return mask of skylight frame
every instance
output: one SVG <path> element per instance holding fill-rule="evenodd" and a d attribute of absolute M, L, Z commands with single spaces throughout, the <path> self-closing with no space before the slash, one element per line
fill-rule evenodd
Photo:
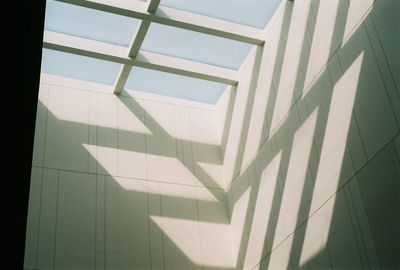
<path fill-rule="evenodd" d="M 238 70 L 208 64 L 140 50 L 148 29 L 152 22 L 216 36 L 261 46 L 264 44 L 264 32 L 260 29 L 214 18 L 166 7 L 159 6 L 161 0 L 152 0 L 148 2 L 117 0 L 55 0 L 57 1 L 138 19 L 140 19 L 140 25 L 136 29 L 136 33 L 133 37 L 129 48 L 124 47 L 53 32 L 45 30 L 43 45 L 46 48 L 81 55 L 123 64 L 118 75 L 113 87 L 114 94 L 121 94 L 133 66 L 157 70 L 226 84 L 234 86 L 238 84 Z"/>
<path fill-rule="evenodd" d="M 64 34 L 57 33 L 45 30 L 44 35 L 43 48 L 51 49 L 74 54 L 90 57 L 122 64 L 126 66 L 135 66 L 157 70 L 190 77 L 223 83 L 230 85 L 237 85 L 238 81 L 238 71 L 233 69 L 225 68 L 179 58 L 144 51 L 140 51 L 135 58 L 129 57 L 125 47 L 100 42 L 71 36 Z"/>

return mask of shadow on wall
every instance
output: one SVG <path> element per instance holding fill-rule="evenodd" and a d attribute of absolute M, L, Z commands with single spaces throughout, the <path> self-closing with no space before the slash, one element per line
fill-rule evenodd
<path fill-rule="evenodd" d="M 257 84 L 252 84 L 246 105 L 237 99 L 231 115 L 240 105 L 245 111 L 244 120 L 231 123 L 241 126 L 240 141 L 242 151 L 238 151 L 233 175 L 234 179 L 228 192 L 231 214 L 231 223 L 238 269 L 378 269 L 400 269 L 400 233 L 400 199 L 400 138 L 399 134 L 400 106 L 399 70 L 400 48 L 399 34 L 400 22 L 396 15 L 400 10 L 400 2 L 393 0 L 361 1 L 326 1 L 312 0 L 287 3 L 281 21 L 275 22 L 263 54 Z M 259 110 L 260 104 L 265 104 L 264 113 Z"/>
<path fill-rule="evenodd" d="M 213 144 L 190 140 L 183 134 L 173 134 L 160 117 L 154 118 L 152 109 L 128 97 L 116 97 L 112 95 L 96 94 L 71 88 L 49 85 L 41 89 L 37 120 L 33 166 L 31 198 L 25 264 L 30 268 L 48 267 L 53 268 L 91 268 L 94 254 L 89 251 L 95 249 L 96 265 L 117 269 L 132 267 L 136 269 L 147 269 L 151 264 L 153 268 L 181 269 L 234 269 L 230 249 L 229 228 L 224 193 L 219 187 L 220 179 L 214 175 L 210 175 L 198 165 L 206 163 L 219 166 L 221 162 L 218 155 L 219 147 Z M 164 159 L 177 161 L 187 173 L 179 176 L 187 182 L 182 183 L 172 176 L 164 174 L 159 178 L 148 182 L 144 160 L 153 166 L 154 171 L 161 172 Z M 184 146 L 193 160 L 177 155 L 176 151 L 184 151 Z M 169 163 L 166 169 L 171 170 L 177 164 Z M 99 115 L 89 113 L 91 107 Z M 190 183 L 194 179 L 200 182 Z M 167 188 L 170 183 L 174 188 Z M 96 224 L 93 232 L 92 223 Z"/>
<path fill-rule="evenodd" d="M 95 268 L 121 269 L 233 269 L 230 249 L 229 228 L 224 192 L 220 187 L 219 174 L 204 170 L 199 164 L 220 165 L 219 146 L 199 140 L 192 141 L 184 134 L 173 134 L 159 117 L 154 119 L 152 109 L 128 97 L 98 94 L 61 87 L 52 86 L 52 93 L 42 98 L 46 105 L 39 100 L 37 129 L 33 167 L 25 262 L 26 268 L 89 269 Z M 98 106 L 98 114 L 95 118 L 86 110 L 103 97 L 109 106 Z M 146 166 L 154 171 L 152 176 L 143 171 Z M 162 168 L 164 158 L 170 162 L 167 168 Z M 168 175 L 169 171 L 175 170 L 175 175 Z M 42 95 L 51 90 L 42 89 Z M 154 174 L 164 171 L 162 175 Z"/>
<path fill-rule="evenodd" d="M 255 52 L 254 65 L 249 68 L 249 80 L 247 90 L 240 83 L 229 103 L 230 116 L 225 124 L 222 146 L 225 151 L 224 159 L 233 158 L 234 179 L 226 195 L 221 188 L 221 180 L 199 164 L 206 163 L 220 167 L 219 145 L 172 136 L 151 112 L 132 98 L 114 98 L 126 107 L 128 121 L 138 121 L 138 128 L 119 129 L 110 119 L 100 125 L 89 117 L 80 125 L 81 119 L 62 120 L 41 102 L 37 112 L 46 114 L 46 126 L 35 138 L 35 146 L 41 146 L 53 159 L 33 162 L 32 178 L 25 264 L 32 268 L 50 268 L 165 269 L 284 269 L 400 268 L 399 246 L 400 150 L 399 124 L 400 116 L 399 58 L 398 12 L 400 4 L 397 0 L 377 0 L 369 10 L 359 2 L 311 0 L 287 2 L 282 18 L 275 22 L 265 48 Z M 190 182 L 162 183 L 158 181 L 145 181 L 141 154 L 147 154 L 153 164 L 166 166 L 149 168 L 153 175 L 174 179 L 169 166 L 180 166 L 180 178 Z M 234 157 L 227 155 L 233 144 L 229 143 L 233 136 L 239 139 Z M 231 218 L 227 217 L 225 201 L 227 195 L 230 203 Z M 45 148 L 48 140 L 62 148 Z M 128 164 L 116 163 L 117 159 L 135 161 Z M 99 106 L 106 120 L 109 111 Z M 119 170 L 136 177 L 119 176 Z M 88 93 L 87 105 L 93 101 Z M 65 155 L 63 145 L 70 147 Z M 242 104 L 243 91 L 248 91 Z"/>

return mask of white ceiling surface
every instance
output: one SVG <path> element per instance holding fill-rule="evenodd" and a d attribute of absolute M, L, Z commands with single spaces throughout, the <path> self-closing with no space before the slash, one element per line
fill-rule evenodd
<path fill-rule="evenodd" d="M 235 70 L 239 68 L 253 45 L 217 36 L 196 32 L 151 22 L 140 51 L 147 51 Z M 134 39 L 140 20 L 60 2 L 53 0 L 48 0 L 46 8 L 45 30 L 56 32 L 126 47 L 129 51 L 129 46 Z M 225 84 L 148 69 L 135 67 L 130 72 L 125 88 L 211 104 L 215 104 L 228 86 Z M 260 28 L 264 27 L 282 0 L 192 0 L 162 0 L 160 4 L 166 6 L 195 13 Z M 42 59 L 42 72 L 109 85 L 113 85 L 118 79 L 118 70 L 122 65 L 92 58 L 44 49 Z"/>

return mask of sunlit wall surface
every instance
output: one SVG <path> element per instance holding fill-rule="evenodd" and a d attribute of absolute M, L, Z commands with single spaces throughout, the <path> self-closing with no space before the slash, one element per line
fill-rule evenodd
<path fill-rule="evenodd" d="M 310 0 L 289 2 L 268 31 L 260 65 L 256 60 L 249 79 L 254 81 L 245 90 L 247 99 L 237 97 L 231 113 L 232 117 L 226 149 L 233 155 L 224 155 L 225 175 L 230 175 L 231 182 L 228 193 L 232 235 L 235 242 L 236 268 L 241 269 L 387 269 L 400 267 L 399 245 L 400 226 L 399 201 L 400 189 L 399 134 L 400 106 L 398 77 L 400 39 L 392 35 L 398 35 L 400 23 L 397 14 L 400 10 L 398 1 L 340 1 L 324 1 Z"/>
<path fill-rule="evenodd" d="M 57 52 L 45 49 L 37 114 L 25 256 L 25 269 L 324 269 L 400 269 L 400 90 L 399 86 L 400 70 L 400 3 L 396 0 L 306 0 L 284 1 L 266 26 L 261 17 L 251 22 L 235 16 L 241 1 L 234 1 L 228 13 L 209 12 L 199 3 L 188 8 L 187 2 L 162 0 L 161 5 L 234 21 L 265 28 L 265 46 L 236 47 L 238 55 L 228 61 L 220 56 L 207 61 L 207 54 L 196 55 L 196 61 L 225 65 L 237 70 L 239 83 L 234 87 L 202 81 L 193 86 L 191 91 L 207 90 L 207 96 L 192 98 L 177 81 L 167 86 L 169 73 L 160 75 L 161 80 L 145 81 L 148 70 L 132 70 L 125 90 L 118 96 L 109 89 L 118 75 L 119 65 L 74 55 L 67 63 L 80 62 L 79 68 L 57 65 Z M 127 47 L 123 40 L 101 40 Z M 251 0 L 250 9 L 259 3 Z M 93 21 L 105 15 L 96 14 Z"/>

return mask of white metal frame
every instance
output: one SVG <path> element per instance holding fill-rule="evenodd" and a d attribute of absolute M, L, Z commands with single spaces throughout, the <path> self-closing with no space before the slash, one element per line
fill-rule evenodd
<path fill-rule="evenodd" d="M 264 45 L 263 30 L 214 18 L 166 7 L 159 7 L 160 0 L 152 0 L 148 3 L 134 0 L 56 0 L 58 1 L 138 19 L 142 20 L 131 42 L 130 48 L 49 31 L 45 31 L 44 35 L 43 46 L 45 48 L 91 57 L 123 64 L 113 87 L 115 94 L 120 94 L 124 87 L 133 66 L 145 68 L 202 79 L 232 85 L 238 85 L 238 71 L 236 70 L 160 54 L 140 50 L 150 24 L 153 22 L 189 30 L 257 45 Z"/>

